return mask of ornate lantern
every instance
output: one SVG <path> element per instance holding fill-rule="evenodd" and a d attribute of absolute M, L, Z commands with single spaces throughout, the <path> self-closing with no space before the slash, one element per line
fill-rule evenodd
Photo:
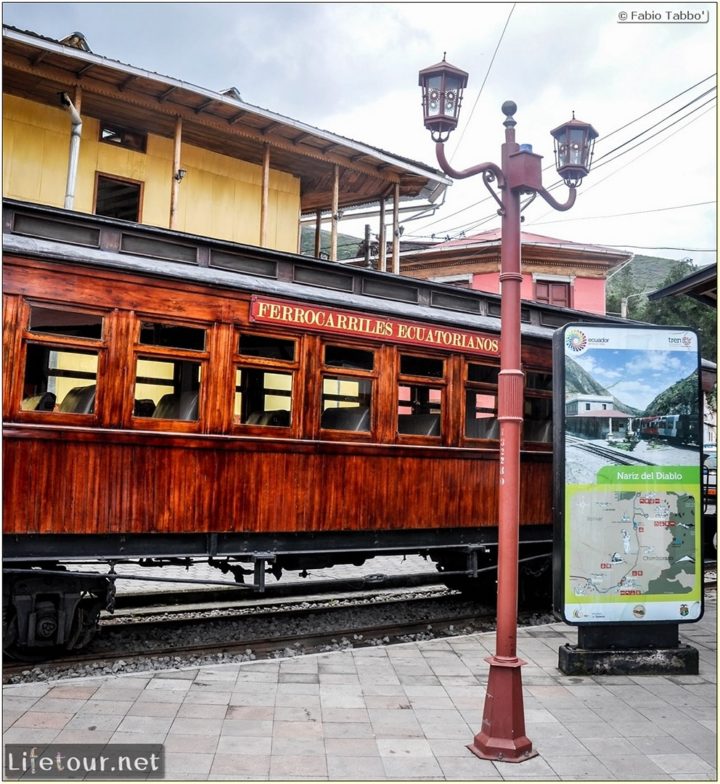
<path fill-rule="evenodd" d="M 573 119 L 551 131 L 555 141 L 556 168 L 568 187 L 577 187 L 589 172 L 595 140 L 599 135 L 592 125 L 575 119 L 573 112 Z"/>
<path fill-rule="evenodd" d="M 463 91 L 467 84 L 468 74 L 446 62 L 444 55 L 442 62 L 419 71 L 419 84 L 422 88 L 422 96 L 424 120 L 425 127 L 430 130 L 433 140 L 437 142 L 445 142 L 450 134 L 457 126 Z"/>

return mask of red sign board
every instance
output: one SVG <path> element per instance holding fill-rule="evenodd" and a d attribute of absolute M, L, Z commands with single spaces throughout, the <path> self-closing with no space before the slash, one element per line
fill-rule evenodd
<path fill-rule="evenodd" d="M 499 355 L 499 336 L 472 332 L 450 327 L 400 320 L 387 316 L 377 316 L 351 311 L 338 310 L 321 306 L 278 300 L 253 295 L 251 302 L 250 318 L 253 322 L 271 325 L 289 325 L 307 330 L 340 335 L 363 336 L 394 343 L 433 348 L 442 348 L 476 354 L 495 356 Z"/>

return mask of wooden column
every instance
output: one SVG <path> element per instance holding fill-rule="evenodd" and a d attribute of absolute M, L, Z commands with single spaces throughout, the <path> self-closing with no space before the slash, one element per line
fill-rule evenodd
<path fill-rule="evenodd" d="M 339 167 L 336 163 L 333 168 L 333 175 L 332 209 L 331 232 L 330 255 L 330 261 L 337 261 L 338 224 L 339 202 Z"/>
<path fill-rule="evenodd" d="M 182 118 L 177 115 L 175 127 L 173 155 L 173 163 L 171 196 L 169 228 L 174 230 L 177 226 L 177 209 L 179 197 L 179 190 L 180 182 L 177 178 L 177 173 L 180 168 L 181 160 L 182 130 Z"/>
<path fill-rule="evenodd" d="M 398 275 L 400 271 L 399 256 L 399 243 L 400 239 L 399 230 L 399 210 L 400 186 L 397 182 L 394 187 L 393 204 L 393 237 L 392 260 L 392 272 Z"/>
<path fill-rule="evenodd" d="M 380 222 L 378 239 L 379 245 L 378 269 L 381 271 L 387 271 L 387 259 L 386 236 L 386 231 L 385 224 L 386 216 L 385 212 L 386 202 L 384 195 L 380 202 L 380 213 L 379 218 Z"/>
<path fill-rule="evenodd" d="M 263 153 L 262 186 L 260 223 L 260 241 L 259 243 L 261 247 L 267 247 L 268 212 L 269 196 L 270 158 L 270 145 L 265 142 Z"/>

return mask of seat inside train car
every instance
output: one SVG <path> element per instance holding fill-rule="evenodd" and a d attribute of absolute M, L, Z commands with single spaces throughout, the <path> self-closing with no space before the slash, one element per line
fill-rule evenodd
<path fill-rule="evenodd" d="M 56 395 L 49 392 L 44 393 L 24 398 L 21 403 L 21 410 L 26 411 L 53 411 L 56 403 Z"/>
<path fill-rule="evenodd" d="M 254 411 L 248 417 L 246 424 L 260 425 L 265 426 L 286 427 L 290 425 L 290 410 L 273 410 L 271 411 Z"/>
<path fill-rule="evenodd" d="M 191 421 L 198 419 L 198 402 L 199 390 L 184 392 L 180 394 L 169 393 L 161 397 L 152 415 L 153 418 L 182 420 Z"/>
<path fill-rule="evenodd" d="M 370 431 L 370 411 L 369 407 L 363 406 L 349 407 L 327 408 L 322 412 L 321 427 L 325 429 L 356 431 Z"/>
<path fill-rule="evenodd" d="M 59 411 L 65 413 L 70 413 L 89 414 L 94 412 L 94 407 L 96 392 L 96 385 L 80 386 L 72 388 L 65 396 L 59 407 Z"/>
<path fill-rule="evenodd" d="M 431 436 L 440 436 L 440 414 L 424 413 L 426 414 L 398 414 L 398 432 L 402 434 L 409 434 Z"/>
<path fill-rule="evenodd" d="M 499 439 L 499 421 L 495 418 L 488 417 L 484 418 L 467 418 L 465 434 L 468 438 Z"/>

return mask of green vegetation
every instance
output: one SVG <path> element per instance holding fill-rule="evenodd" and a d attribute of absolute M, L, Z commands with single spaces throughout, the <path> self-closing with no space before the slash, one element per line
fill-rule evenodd
<path fill-rule="evenodd" d="M 678 382 L 658 395 L 647 407 L 646 415 L 659 416 L 670 414 L 696 414 L 698 409 L 698 398 L 697 393 L 698 377 L 697 372 L 693 372 L 690 376 Z"/>
<path fill-rule="evenodd" d="M 645 294 L 676 282 L 698 270 L 689 259 L 677 260 L 643 256 L 637 256 L 608 280 L 606 302 L 608 314 L 621 314 L 621 300 L 627 299 L 627 318 L 665 326 L 683 326 L 695 329 L 700 336 L 701 353 L 704 358 L 715 362 L 717 353 L 717 309 L 702 304 L 687 296 L 681 295 L 650 302 Z"/>
<path fill-rule="evenodd" d="M 364 241 L 354 236 L 339 233 L 337 242 L 338 248 L 338 260 L 343 260 L 357 258 L 361 251 L 361 245 Z M 315 230 L 314 226 L 302 226 L 301 233 L 301 254 L 306 255 L 313 256 L 315 245 Z M 321 248 L 322 258 L 329 258 L 330 242 L 331 233 L 325 230 L 321 230 Z"/>

